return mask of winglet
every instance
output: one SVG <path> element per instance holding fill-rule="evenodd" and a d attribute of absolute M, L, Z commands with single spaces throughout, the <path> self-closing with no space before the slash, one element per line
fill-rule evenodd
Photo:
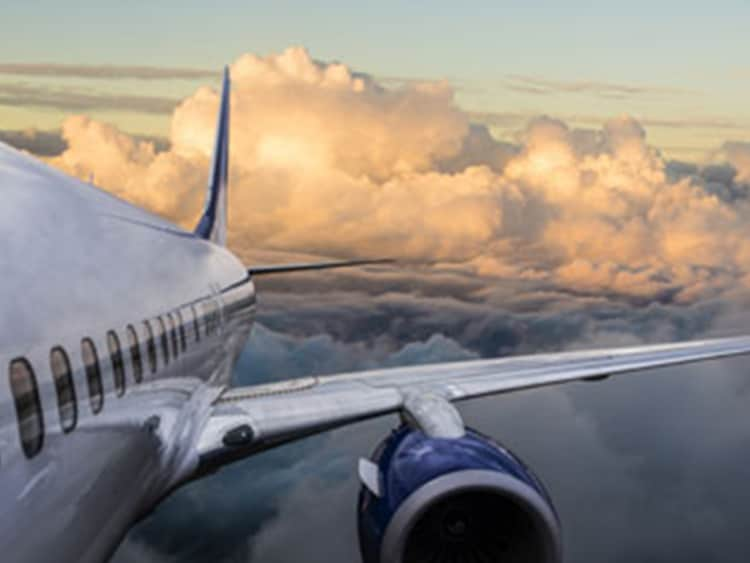
<path fill-rule="evenodd" d="M 229 148 L 230 87 L 229 67 L 225 67 L 220 105 L 217 123 L 216 137 L 204 211 L 194 232 L 198 236 L 222 246 L 226 245 L 227 219 L 227 199 Z"/>

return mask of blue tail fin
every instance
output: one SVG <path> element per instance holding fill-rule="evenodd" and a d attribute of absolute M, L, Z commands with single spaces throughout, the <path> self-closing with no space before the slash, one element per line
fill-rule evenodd
<path fill-rule="evenodd" d="M 229 148 L 230 87 L 229 67 L 225 67 L 213 158 L 210 174 L 204 211 L 195 230 L 195 234 L 222 246 L 226 245 L 227 223 L 227 199 Z"/>

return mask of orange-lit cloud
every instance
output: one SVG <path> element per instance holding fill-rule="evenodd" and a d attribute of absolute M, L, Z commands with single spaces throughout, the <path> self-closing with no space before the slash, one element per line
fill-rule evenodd
<path fill-rule="evenodd" d="M 698 170 L 677 170 L 648 145 L 642 125 L 627 116 L 611 120 L 599 130 L 576 130 L 548 117 L 530 121 L 515 147 L 495 140 L 454 103 L 452 89 L 445 83 L 409 83 L 391 90 L 341 64 L 315 62 L 303 48 L 292 48 L 267 58 L 244 54 L 233 65 L 230 245 L 243 255 L 253 248 L 287 249 L 341 256 L 385 256 L 450 264 L 477 275 L 541 279 L 577 291 L 618 294 L 648 300 L 668 293 L 678 300 L 692 300 L 743 284 L 750 264 L 750 212 L 740 183 L 750 179 L 750 147 L 736 144 L 724 147 L 723 157 L 733 165 L 728 176 L 709 179 Z M 82 117 L 70 117 L 62 126 L 69 148 L 51 163 L 84 179 L 93 175 L 100 186 L 190 227 L 200 209 L 214 131 L 219 94 L 206 86 L 185 100 L 173 111 L 169 151 L 157 152 L 151 143 L 134 139 L 110 126 Z"/>

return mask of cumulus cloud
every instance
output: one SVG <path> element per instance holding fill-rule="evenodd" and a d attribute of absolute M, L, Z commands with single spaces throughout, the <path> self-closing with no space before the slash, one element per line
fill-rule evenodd
<path fill-rule="evenodd" d="M 671 165 L 647 142 L 644 128 L 629 116 L 611 119 L 599 130 L 576 130 L 552 118 L 534 118 L 519 135 L 517 145 L 498 142 L 456 105 L 448 83 L 411 83 L 390 89 L 342 64 L 314 61 L 304 49 L 294 48 L 266 57 L 245 54 L 233 64 L 232 183 L 230 214 L 231 246 L 243 256 L 258 247 L 344 256 L 394 256 L 402 259 L 450 264 L 483 277 L 543 278 L 560 287 L 650 301 L 673 299 L 690 302 L 744 282 L 749 250 L 747 204 L 722 192 L 735 193 L 750 171 L 741 146 L 727 145 L 724 153 L 737 175 L 721 177 L 699 169 L 695 174 Z M 124 197 L 191 226 L 200 209 L 213 135 L 219 93 L 205 86 L 180 103 L 173 113 L 169 150 L 158 153 L 146 142 L 138 141 L 107 125 L 82 117 L 71 117 L 62 127 L 68 149 L 50 162 L 85 179 L 93 173 L 98 183 Z"/>
<path fill-rule="evenodd" d="M 62 154 L 52 159 L 57 165 L 71 173 L 85 179 L 94 178 L 97 185 L 106 186 L 111 192 L 134 203 L 166 215 L 177 215 L 184 212 L 185 206 L 189 206 L 199 199 L 197 195 L 209 161 L 198 157 L 188 158 L 172 150 L 159 151 L 157 143 L 151 140 L 139 139 L 121 132 L 113 126 L 82 116 L 72 116 L 65 121 L 62 128 L 62 136 L 68 147 Z"/>

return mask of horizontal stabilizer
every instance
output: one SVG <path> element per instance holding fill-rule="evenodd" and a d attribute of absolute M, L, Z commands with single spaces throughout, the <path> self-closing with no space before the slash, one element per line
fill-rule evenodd
<path fill-rule="evenodd" d="M 340 261 L 331 261 L 312 263 L 303 263 L 276 265 L 255 266 L 248 269 L 248 273 L 252 276 L 257 276 L 273 274 L 280 274 L 289 273 L 312 270 L 319 270 L 369 265 L 393 263 L 392 259 L 380 259 L 376 260 L 362 260 Z"/>

